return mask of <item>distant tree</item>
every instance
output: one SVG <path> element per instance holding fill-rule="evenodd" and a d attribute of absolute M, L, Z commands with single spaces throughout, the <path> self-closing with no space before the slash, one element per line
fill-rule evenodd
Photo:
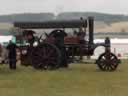
<path fill-rule="evenodd" d="M 123 28 L 122 27 L 121 32 L 125 32 L 127 31 Z"/>
<path fill-rule="evenodd" d="M 16 38 L 16 42 L 19 43 L 23 43 L 23 34 L 21 29 L 15 27 L 11 27 L 13 28 L 10 28 L 9 33 L 10 31 L 11 35 L 15 36 Z"/>
<path fill-rule="evenodd" d="M 121 29 L 121 34 L 124 35 L 126 34 L 126 29 L 124 28 Z"/>
<path fill-rule="evenodd" d="M 12 27 L 12 29 L 11 27 L 9 31 L 13 36 L 17 36 L 22 35 L 22 30 L 18 28 L 14 27 Z"/>

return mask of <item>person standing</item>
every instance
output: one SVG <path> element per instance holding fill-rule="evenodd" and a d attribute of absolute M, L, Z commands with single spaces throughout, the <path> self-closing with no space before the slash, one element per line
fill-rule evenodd
<path fill-rule="evenodd" d="M 15 44 L 10 40 L 8 45 L 7 46 L 8 51 L 9 65 L 10 69 L 16 69 L 16 48 L 17 48 L 16 44 Z"/>
<path fill-rule="evenodd" d="M 64 37 L 68 36 L 67 35 L 67 34 L 64 30 L 58 29 L 53 31 L 52 31 L 50 35 L 54 35 L 52 36 L 55 37 L 56 41 L 55 45 L 59 48 L 61 55 L 61 62 L 59 67 L 64 68 L 68 68 L 67 58 L 66 51 L 64 43 Z"/>

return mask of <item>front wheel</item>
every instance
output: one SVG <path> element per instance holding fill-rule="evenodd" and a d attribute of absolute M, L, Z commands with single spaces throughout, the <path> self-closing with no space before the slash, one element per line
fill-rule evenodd
<path fill-rule="evenodd" d="M 119 64 L 119 59 L 117 58 L 118 57 L 113 54 L 114 53 L 109 52 L 111 53 L 104 52 L 106 53 L 101 54 L 96 62 L 99 68 L 100 69 L 104 71 L 115 71 L 117 68 Z"/>

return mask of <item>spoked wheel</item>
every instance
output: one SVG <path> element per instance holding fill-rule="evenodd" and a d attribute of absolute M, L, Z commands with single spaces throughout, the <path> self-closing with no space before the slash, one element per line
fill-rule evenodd
<path fill-rule="evenodd" d="M 42 44 L 38 46 L 33 50 L 32 55 L 32 64 L 35 69 L 54 69 L 58 68 L 60 64 L 60 60 L 61 56 L 59 49 L 55 46 L 50 44 L 44 43 L 46 44 Z"/>
<path fill-rule="evenodd" d="M 100 55 L 96 63 L 97 63 L 98 66 L 101 70 L 106 71 L 112 71 L 116 70 L 119 64 L 119 61 L 117 57 L 112 53 L 104 53 Z"/>

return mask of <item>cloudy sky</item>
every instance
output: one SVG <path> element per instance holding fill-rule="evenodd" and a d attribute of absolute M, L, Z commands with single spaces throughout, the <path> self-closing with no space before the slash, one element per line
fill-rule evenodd
<path fill-rule="evenodd" d="M 88 11 L 95 12 L 100 12 L 116 14 L 127 14 L 128 16 L 128 0 L 0 0 L 0 15 L 3 14 L 21 13 L 30 13 L 53 12 L 56 14 L 60 13 L 61 12 L 77 11 L 81 11 L 88 12 Z"/>

